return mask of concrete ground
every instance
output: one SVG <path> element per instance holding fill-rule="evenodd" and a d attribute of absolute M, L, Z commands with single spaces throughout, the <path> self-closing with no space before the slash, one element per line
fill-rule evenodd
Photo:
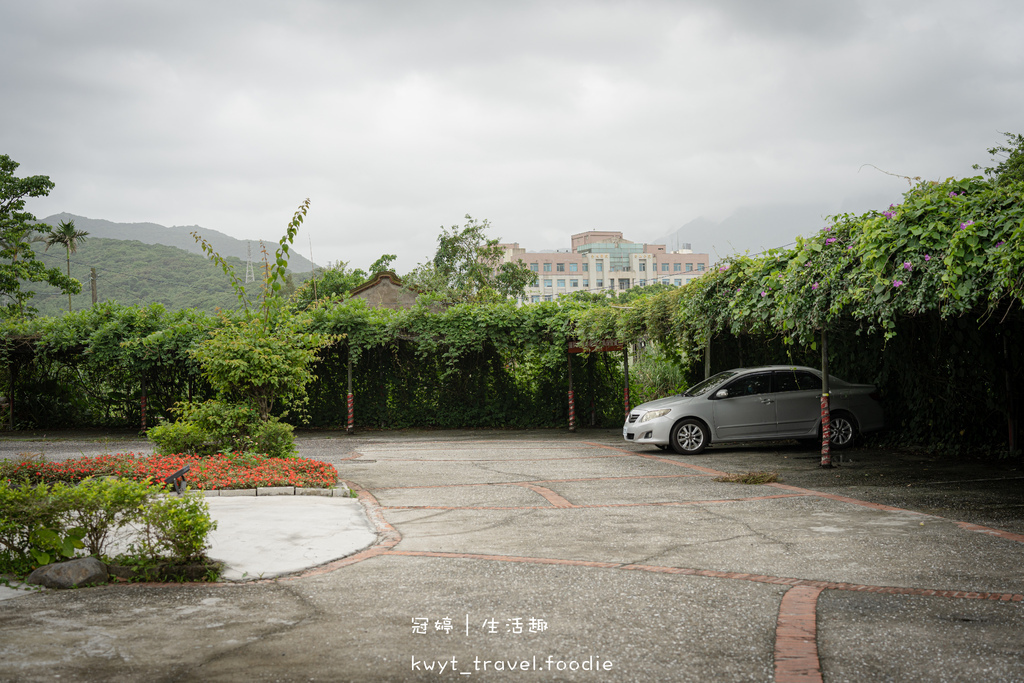
<path fill-rule="evenodd" d="M 814 454 L 783 446 L 710 450 L 700 457 L 684 457 L 624 444 L 613 430 L 578 432 L 406 432 L 362 435 L 314 434 L 300 439 L 301 455 L 332 461 L 357 492 L 378 537 L 375 545 L 342 559 L 276 580 L 235 584 L 119 585 L 64 592 L 44 591 L 0 602 L 0 680 L 265 680 L 390 681 L 480 678 L 487 680 L 730 681 L 1024 681 L 1024 573 L 1024 497 L 1014 462 L 950 464 L 916 455 L 853 450 L 836 470 L 817 469 Z M 45 449 L 50 457 L 146 448 L 146 444 L 68 440 L 0 442 L 0 455 Z M 782 483 L 756 486 L 715 482 L 720 472 L 780 470 Z M 250 498 L 255 528 L 257 507 L 274 499 Z"/>

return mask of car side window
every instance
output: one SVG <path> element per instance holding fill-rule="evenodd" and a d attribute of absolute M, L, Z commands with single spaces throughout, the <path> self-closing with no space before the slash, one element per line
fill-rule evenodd
<path fill-rule="evenodd" d="M 795 371 L 784 370 L 773 372 L 774 392 L 788 392 L 800 390 L 800 388 Z"/>
<path fill-rule="evenodd" d="M 808 372 L 795 372 L 795 378 L 799 386 L 799 390 L 812 390 L 821 391 L 822 387 L 822 382 L 820 378 Z"/>
<path fill-rule="evenodd" d="M 805 371 L 793 370 L 783 370 L 773 372 L 774 392 L 788 392 L 806 390 L 821 390 L 821 380 L 816 376 Z"/>
<path fill-rule="evenodd" d="M 750 375 L 737 379 L 724 388 L 728 391 L 728 398 L 740 396 L 763 394 L 770 392 L 770 384 L 771 376 L 768 372 L 759 374 Z"/>

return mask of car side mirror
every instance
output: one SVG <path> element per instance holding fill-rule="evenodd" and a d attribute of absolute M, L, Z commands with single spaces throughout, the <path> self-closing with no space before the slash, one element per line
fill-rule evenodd
<path fill-rule="evenodd" d="M 719 389 L 715 394 L 715 398 L 718 399 L 727 398 L 729 395 L 729 389 Z"/>

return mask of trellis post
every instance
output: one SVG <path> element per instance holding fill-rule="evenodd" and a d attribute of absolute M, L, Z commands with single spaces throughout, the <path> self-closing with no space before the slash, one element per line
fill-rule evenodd
<path fill-rule="evenodd" d="M 347 425 L 346 430 L 348 434 L 354 434 L 354 401 L 352 375 L 353 371 L 352 367 L 351 348 L 350 344 L 348 348 L 347 369 Z"/>
<path fill-rule="evenodd" d="M 624 395 L 625 419 L 628 419 L 630 410 L 629 379 L 628 344 L 624 343 L 622 348 L 623 352 L 624 374 Z"/>
<path fill-rule="evenodd" d="M 821 336 L 822 358 L 822 384 L 821 407 L 822 438 L 820 467 L 832 467 L 830 448 L 830 395 L 829 372 L 827 345 L 827 333 L 823 327 Z"/>
<path fill-rule="evenodd" d="M 568 379 L 569 425 L 569 432 L 576 432 L 576 425 L 575 406 L 573 386 L 572 365 L 572 352 L 567 353 L 568 363 Z"/>

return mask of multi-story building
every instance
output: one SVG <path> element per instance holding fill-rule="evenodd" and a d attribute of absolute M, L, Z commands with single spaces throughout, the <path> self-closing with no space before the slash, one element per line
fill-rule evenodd
<path fill-rule="evenodd" d="M 681 250 L 668 252 L 665 245 L 635 243 L 624 239 L 622 232 L 600 231 L 589 231 L 571 235 L 571 249 L 551 252 L 528 252 L 516 243 L 500 245 L 505 248 L 505 260 L 513 262 L 521 259 L 536 275 L 536 280 L 526 291 L 526 300 L 534 302 L 551 300 L 559 296 L 579 291 L 599 292 L 620 291 L 639 286 L 645 286 L 661 283 L 676 286 L 683 286 L 706 271 L 709 263 L 708 254 L 694 254 L 686 243 Z"/>

